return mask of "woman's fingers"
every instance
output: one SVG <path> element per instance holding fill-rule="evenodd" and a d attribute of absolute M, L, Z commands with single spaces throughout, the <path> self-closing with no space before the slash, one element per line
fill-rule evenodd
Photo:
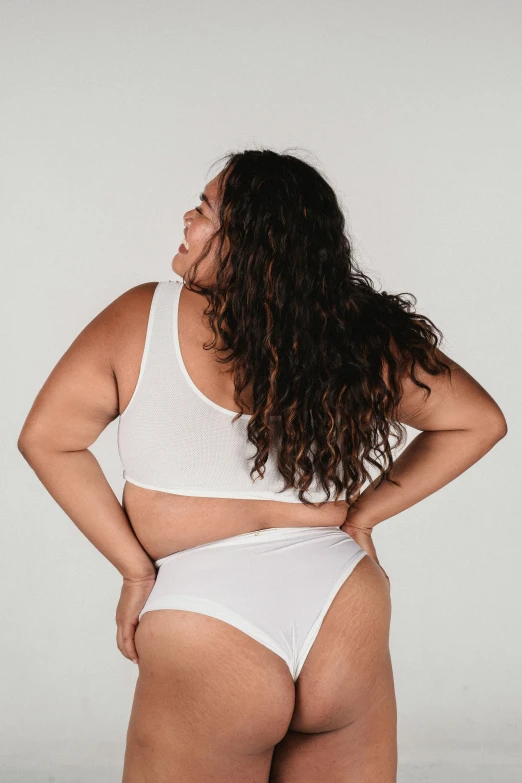
<path fill-rule="evenodd" d="M 137 664 L 138 662 L 138 657 L 134 641 L 136 625 L 134 623 L 126 621 L 128 622 L 119 623 L 117 631 L 117 644 L 120 651 L 125 657 Z"/>
<path fill-rule="evenodd" d="M 139 581 L 129 581 L 124 579 L 120 597 L 116 611 L 117 632 L 116 637 L 117 645 L 122 655 L 137 664 L 138 656 L 135 644 L 135 634 L 139 621 L 139 614 L 154 586 L 156 577 Z"/>
<path fill-rule="evenodd" d="M 390 581 L 389 577 L 379 561 L 374 543 L 372 537 L 372 527 L 365 527 L 345 524 L 340 528 L 349 535 L 377 564 L 381 569 L 388 582 L 388 586 L 390 587 Z"/>

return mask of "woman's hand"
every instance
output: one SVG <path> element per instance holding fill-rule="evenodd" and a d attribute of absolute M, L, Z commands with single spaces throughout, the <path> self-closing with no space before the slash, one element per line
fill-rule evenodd
<path fill-rule="evenodd" d="M 116 610 L 117 636 L 117 647 L 123 655 L 137 664 L 138 658 L 134 641 L 135 631 L 139 621 L 138 616 L 153 588 L 156 580 L 156 575 L 134 580 L 124 577 L 120 598 Z"/>
<path fill-rule="evenodd" d="M 364 517 L 358 517 L 356 512 L 348 513 L 341 529 L 353 538 L 360 547 L 379 565 L 388 581 L 388 585 L 390 588 L 390 581 L 388 576 L 378 559 L 376 550 L 372 538 L 373 527 L 365 523 Z"/>

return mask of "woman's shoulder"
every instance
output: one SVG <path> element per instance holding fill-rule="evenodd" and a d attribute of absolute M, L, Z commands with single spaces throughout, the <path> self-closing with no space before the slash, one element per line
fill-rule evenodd
<path fill-rule="evenodd" d="M 148 318 L 148 314 L 154 293 L 159 281 L 151 281 L 138 284 L 124 291 L 109 303 L 98 315 L 99 328 L 109 334 L 117 335 L 122 329 L 126 331 L 134 326 L 139 326 L 140 321 Z"/>
<path fill-rule="evenodd" d="M 164 281 L 150 281 L 138 284 L 124 291 L 111 302 L 99 315 L 99 327 L 104 333 L 107 347 L 112 357 L 116 360 L 129 349 L 133 350 L 134 344 L 138 345 L 144 342 L 153 298 L 157 287 Z"/>
<path fill-rule="evenodd" d="M 124 317 L 132 316 L 133 312 L 142 305 L 150 304 L 156 288 L 162 281 L 151 281 L 138 284 L 124 291 L 119 295 L 107 306 L 115 316 Z"/>

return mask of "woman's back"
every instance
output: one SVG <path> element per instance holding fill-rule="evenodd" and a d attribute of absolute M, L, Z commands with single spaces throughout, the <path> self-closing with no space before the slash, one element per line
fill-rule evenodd
<path fill-rule="evenodd" d="M 176 280 L 140 285 L 120 299 L 121 314 L 110 337 L 120 405 L 119 444 L 126 475 L 123 503 L 137 536 L 150 556 L 155 559 L 188 547 L 265 527 L 327 526 L 343 524 L 348 504 L 341 500 L 316 508 L 299 503 L 295 492 L 282 493 L 281 500 L 275 499 L 282 484 L 277 476 L 273 454 L 268 462 L 266 476 L 253 484 L 247 476 L 251 465 L 244 458 L 246 451 L 242 444 L 250 410 L 233 424 L 232 419 L 238 411 L 233 399 L 234 389 L 232 377 L 216 359 L 214 352 L 202 348 L 211 334 L 203 315 L 206 299 L 193 293 Z M 316 502 L 324 498 L 324 493 L 316 492 L 312 497 Z M 251 401 L 251 389 L 243 394 L 246 401 Z"/>

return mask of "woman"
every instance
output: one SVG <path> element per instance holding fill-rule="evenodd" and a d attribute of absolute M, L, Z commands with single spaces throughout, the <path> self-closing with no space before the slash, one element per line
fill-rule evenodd
<path fill-rule="evenodd" d="M 228 155 L 220 173 L 206 185 L 199 204 L 184 215 L 184 240 L 171 264 L 177 280 L 141 284 L 122 294 L 87 325 L 55 367 L 34 402 L 18 440 L 20 450 L 49 492 L 85 535 L 122 574 L 123 586 L 116 613 L 118 649 L 140 665 L 127 739 L 122 783 L 165 783 L 170 780 L 291 783 L 396 781 L 396 706 L 389 646 L 391 607 L 389 583 L 372 542 L 372 528 L 445 486 L 487 453 L 506 432 L 506 421 L 497 404 L 475 379 L 438 349 L 441 333 L 428 318 L 415 312 L 406 297 L 378 291 L 354 263 L 343 216 L 332 188 L 315 168 L 291 155 L 264 149 Z M 109 423 L 119 416 L 118 442 L 126 480 L 121 506 L 89 448 Z M 421 431 L 394 461 L 391 449 L 403 442 L 404 423 Z M 380 470 L 373 481 L 367 467 Z"/>

